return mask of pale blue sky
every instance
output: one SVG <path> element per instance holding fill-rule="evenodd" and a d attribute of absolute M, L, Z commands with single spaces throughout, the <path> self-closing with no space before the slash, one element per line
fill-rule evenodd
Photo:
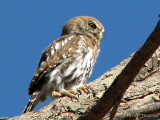
<path fill-rule="evenodd" d="M 4 117 L 6 116 L 10 117 L 15 116 L 21 114 L 28 101 L 30 97 L 27 93 L 28 86 L 36 68 L 37 68 L 42 51 L 53 41 L 57 39 L 60 35 L 62 30 L 63 25 L 70 19 L 76 16 L 91 16 L 95 17 L 102 22 L 106 30 L 105 34 L 104 39 L 101 43 L 101 50 L 100 55 L 96 63 L 92 76 L 89 80 L 90 82 L 99 77 L 104 73 L 111 68 L 115 66 L 121 61 L 127 58 L 141 46 L 145 41 L 153 30 L 158 20 L 158 14 L 160 14 L 160 0 L 133 0 L 135 1 L 127 0 L 123 0 L 119 1 L 113 0 L 78 0 L 80 1 L 72 0 L 26 0 L 0 0 L 0 61 L 0 72 L 1 82 L 0 93 L 1 97 L 0 104 L 0 117 Z M 49 99 L 46 103 L 40 104 L 36 107 L 35 111 L 50 103 L 53 99 Z"/>

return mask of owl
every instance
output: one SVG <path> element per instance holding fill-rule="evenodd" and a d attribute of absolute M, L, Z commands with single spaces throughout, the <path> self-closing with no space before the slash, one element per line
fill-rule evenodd
<path fill-rule="evenodd" d="M 77 90 L 78 90 L 83 87 L 83 86 L 91 75 L 96 59 L 98 56 L 100 49 L 100 41 L 102 40 L 104 31 L 104 27 L 103 26 L 96 18 L 87 16 L 80 16 L 71 19 L 64 25 L 61 36 L 56 40 L 52 43 L 49 46 L 43 53 L 40 60 L 38 67 L 31 81 L 28 90 L 28 94 L 32 96 L 31 97 L 28 103 L 23 112 L 24 113 L 28 112 L 33 110 L 36 105 L 41 101 L 45 101 L 48 96 L 55 98 L 63 96 L 67 96 L 72 98 L 76 98 L 75 95 L 77 94 Z"/>

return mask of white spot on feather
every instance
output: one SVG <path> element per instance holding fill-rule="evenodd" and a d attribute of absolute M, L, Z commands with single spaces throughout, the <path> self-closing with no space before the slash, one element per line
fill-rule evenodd
<path fill-rule="evenodd" d="M 51 52 L 51 56 L 55 55 L 54 54 L 54 49 L 52 49 Z"/>
<path fill-rule="evenodd" d="M 86 68 L 84 67 L 89 67 L 91 65 L 88 63 L 92 62 L 90 60 L 92 59 L 93 55 L 93 51 L 94 50 L 90 49 L 88 54 L 84 57 L 83 67 Z"/>
<path fill-rule="evenodd" d="M 67 56 L 64 54 L 61 56 L 65 59 Z"/>
<path fill-rule="evenodd" d="M 80 39 L 81 37 L 84 41 L 85 40 L 83 36 L 80 36 Z"/>
<path fill-rule="evenodd" d="M 79 49 L 74 52 L 79 54 L 83 52 L 81 51 L 83 50 Z"/>
<path fill-rule="evenodd" d="M 65 44 L 75 36 L 71 36 L 69 37 L 65 39 L 64 38 L 64 42 L 62 42 L 62 46 Z"/>
<path fill-rule="evenodd" d="M 68 40 L 71 40 L 72 37 L 69 37 Z"/>
<path fill-rule="evenodd" d="M 33 76 L 37 76 L 36 77 L 40 74 L 36 74 Z"/>
<path fill-rule="evenodd" d="M 68 41 L 66 38 L 64 41 L 65 45 Z"/>
<path fill-rule="evenodd" d="M 69 50 L 69 52 L 73 49 L 71 48 L 67 49 Z"/>
<path fill-rule="evenodd" d="M 60 44 L 58 43 L 56 43 L 55 48 L 57 51 L 60 47 Z"/>
<path fill-rule="evenodd" d="M 62 47 L 63 47 L 65 43 L 62 41 L 61 45 L 62 43 Z"/>

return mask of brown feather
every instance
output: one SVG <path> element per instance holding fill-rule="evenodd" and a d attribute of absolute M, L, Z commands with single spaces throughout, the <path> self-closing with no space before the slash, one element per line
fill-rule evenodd
<path fill-rule="evenodd" d="M 51 96 L 52 91 L 58 91 L 58 92 L 62 89 L 72 89 L 76 90 L 80 87 L 87 81 L 90 76 L 97 57 L 100 49 L 99 45 L 104 31 L 104 28 L 102 24 L 96 19 L 92 17 L 84 16 L 79 16 L 81 17 L 76 17 L 68 21 L 63 28 L 62 34 L 60 38 L 56 40 L 51 44 L 49 46 L 43 53 L 40 60 L 38 67 L 30 83 L 28 90 L 29 95 L 32 95 L 29 102 L 26 107 L 24 111 L 24 113 L 30 111 L 32 111 L 39 101 L 44 101 L 47 96 Z M 88 24 L 92 22 L 96 27 L 96 29 L 91 29 Z M 98 38 L 97 35 L 102 35 Z"/>

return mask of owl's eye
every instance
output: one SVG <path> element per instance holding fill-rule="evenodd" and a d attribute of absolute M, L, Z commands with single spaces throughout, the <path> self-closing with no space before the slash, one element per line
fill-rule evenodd
<path fill-rule="evenodd" d="M 90 29 L 96 29 L 98 27 L 93 23 L 89 23 L 88 26 L 89 24 Z"/>

